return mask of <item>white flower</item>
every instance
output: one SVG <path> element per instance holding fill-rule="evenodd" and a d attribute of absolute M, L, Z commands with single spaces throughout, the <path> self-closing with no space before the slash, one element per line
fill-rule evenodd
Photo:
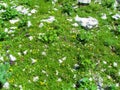
<path fill-rule="evenodd" d="M 5 82 L 5 85 L 4 83 L 3 88 L 8 89 L 9 89 L 9 82 Z"/>
<path fill-rule="evenodd" d="M 74 23 L 73 25 L 72 23 L 72 26 L 77 27 L 79 26 L 78 23 Z"/>
<path fill-rule="evenodd" d="M 18 52 L 18 55 L 21 56 L 21 54 L 22 53 Z"/>
<path fill-rule="evenodd" d="M 23 90 L 22 85 L 19 85 L 20 90 Z"/>
<path fill-rule="evenodd" d="M 94 80 L 90 77 L 89 80 L 90 81 Z"/>
<path fill-rule="evenodd" d="M 12 19 L 14 20 L 9 20 L 10 23 L 13 24 L 17 23 L 19 20 L 20 19 Z"/>
<path fill-rule="evenodd" d="M 8 3 L 2 3 L 4 2 L 0 3 L 0 5 L 4 6 L 5 7 L 9 6 L 6 4 Z"/>
<path fill-rule="evenodd" d="M 38 78 L 40 77 L 36 76 L 34 77 L 33 78 L 33 82 L 36 82 L 40 79 Z"/>
<path fill-rule="evenodd" d="M 63 62 L 60 58 L 59 61 L 59 63 L 62 63 Z"/>
<path fill-rule="evenodd" d="M 63 61 L 66 60 L 66 57 L 63 57 L 62 59 Z"/>
<path fill-rule="evenodd" d="M 106 14 L 103 14 L 101 18 L 104 20 L 108 18 L 107 17 Z"/>
<path fill-rule="evenodd" d="M 46 74 L 46 71 L 44 70 L 42 70 L 42 73 Z"/>
<path fill-rule="evenodd" d="M 43 51 L 42 54 L 44 56 L 46 56 L 46 52 Z"/>
<path fill-rule="evenodd" d="M 40 23 L 39 26 L 41 28 L 45 25 L 42 23 Z"/>
<path fill-rule="evenodd" d="M 110 79 L 111 79 L 111 76 L 107 75 L 107 78 Z"/>
<path fill-rule="evenodd" d="M 31 13 L 33 13 L 33 14 L 37 12 L 37 10 L 33 9 L 32 8 Z"/>
<path fill-rule="evenodd" d="M 17 58 L 12 55 L 9 55 L 11 61 L 15 61 L 16 59 Z"/>
<path fill-rule="evenodd" d="M 4 59 L 1 55 L 0 60 L 3 61 L 4 61 Z"/>
<path fill-rule="evenodd" d="M 120 70 L 118 73 L 119 77 L 120 75 Z"/>
<path fill-rule="evenodd" d="M 33 40 L 33 37 L 31 36 L 29 37 L 30 41 Z"/>
<path fill-rule="evenodd" d="M 63 80 L 60 78 L 59 77 L 57 81 L 60 82 Z"/>
<path fill-rule="evenodd" d="M 4 28 L 6 29 L 3 31 L 8 32 L 8 28 Z"/>
<path fill-rule="evenodd" d="M 28 20 L 27 26 L 30 27 L 32 25 L 30 20 L 29 22 Z"/>
<path fill-rule="evenodd" d="M 32 64 L 36 63 L 38 61 L 35 59 L 31 58 L 32 62 Z"/>
<path fill-rule="evenodd" d="M 74 20 L 72 19 L 66 19 L 70 22 L 72 22 Z"/>
<path fill-rule="evenodd" d="M 102 62 L 105 64 L 107 64 L 107 62 L 105 61 Z"/>
<path fill-rule="evenodd" d="M 26 50 L 22 53 L 24 53 L 24 55 L 26 55 L 28 51 Z"/>
<path fill-rule="evenodd" d="M 57 69 L 56 71 L 56 75 L 60 74 L 59 73 Z"/>
<path fill-rule="evenodd" d="M 119 87 L 119 83 L 116 83 L 116 87 Z"/>
<path fill-rule="evenodd" d="M 117 63 L 115 61 L 113 64 L 114 67 L 117 67 Z"/>

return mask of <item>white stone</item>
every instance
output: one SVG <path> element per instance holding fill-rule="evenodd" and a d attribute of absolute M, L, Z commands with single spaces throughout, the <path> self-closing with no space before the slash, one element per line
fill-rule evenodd
<path fill-rule="evenodd" d="M 5 82 L 5 85 L 4 83 L 3 88 L 8 89 L 9 89 L 10 85 L 9 86 L 9 82 Z"/>
<path fill-rule="evenodd" d="M 26 7 L 19 5 L 21 6 L 17 6 L 16 9 L 17 11 L 23 14 L 28 14 L 29 12 L 29 8 L 24 8 Z"/>
<path fill-rule="evenodd" d="M 49 17 L 50 18 L 41 20 L 42 22 L 53 23 L 51 22 L 55 21 L 55 17 L 53 16 L 49 16 Z"/>
<path fill-rule="evenodd" d="M 82 3 L 87 4 L 91 3 L 91 0 L 78 0 L 78 3 Z"/>
<path fill-rule="evenodd" d="M 75 18 L 75 21 L 79 23 L 80 25 L 86 29 L 91 29 L 98 26 L 98 20 L 94 18 L 90 17 L 86 18 L 82 18 L 77 15 Z"/>
<path fill-rule="evenodd" d="M 120 19 L 120 14 L 116 14 L 111 17 L 116 20 Z"/>
<path fill-rule="evenodd" d="M 15 61 L 16 59 L 17 58 L 12 55 L 9 55 L 11 61 Z"/>

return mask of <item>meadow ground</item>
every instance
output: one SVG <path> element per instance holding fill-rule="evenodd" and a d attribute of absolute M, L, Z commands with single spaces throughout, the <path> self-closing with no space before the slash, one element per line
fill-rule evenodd
<path fill-rule="evenodd" d="M 106 90 L 120 90 L 120 29 L 120 21 L 119 16 L 116 20 L 111 17 L 114 15 L 120 13 L 118 7 L 118 10 L 114 10 L 112 0 L 107 0 L 101 4 L 96 4 L 92 2 L 90 5 L 83 5 L 77 6 L 77 0 L 58 0 L 58 2 L 54 2 L 51 0 L 1 0 L 0 3 L 0 64 L 0 83 L 1 81 L 0 87 L 4 83 L 2 90 L 7 90 L 5 89 L 14 90 L 97 90 L 97 88 Z M 76 14 L 80 17 L 88 17 L 90 16 L 97 19 L 99 23 L 97 27 L 88 30 L 80 26 L 75 20 Z"/>

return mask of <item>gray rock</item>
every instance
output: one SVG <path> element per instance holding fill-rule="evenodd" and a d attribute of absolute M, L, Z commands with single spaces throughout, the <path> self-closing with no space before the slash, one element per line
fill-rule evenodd
<path fill-rule="evenodd" d="M 79 24 L 86 29 L 91 29 L 98 26 L 98 20 L 92 17 L 84 18 L 82 18 L 77 15 L 75 18 L 75 21 L 79 23 L 77 24 Z"/>
<path fill-rule="evenodd" d="M 84 4 L 88 4 L 91 3 L 91 0 L 78 0 L 78 3 Z"/>

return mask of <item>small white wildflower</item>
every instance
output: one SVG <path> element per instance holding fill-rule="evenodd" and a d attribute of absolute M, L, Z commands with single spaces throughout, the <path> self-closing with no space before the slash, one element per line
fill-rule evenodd
<path fill-rule="evenodd" d="M 30 41 L 33 40 L 33 36 L 30 36 L 28 37 Z"/>
<path fill-rule="evenodd" d="M 17 29 L 17 27 L 10 27 L 10 29 Z"/>
<path fill-rule="evenodd" d="M 59 73 L 57 69 L 56 71 L 56 75 L 60 74 Z"/>
<path fill-rule="evenodd" d="M 117 63 L 115 61 L 113 64 L 114 67 L 117 67 Z"/>
<path fill-rule="evenodd" d="M 9 85 L 10 87 L 9 82 L 5 82 L 5 85 L 4 83 L 3 88 L 8 89 L 9 89 Z"/>
<path fill-rule="evenodd" d="M 19 20 L 20 19 L 15 19 L 13 20 L 9 20 L 10 23 L 13 24 L 17 23 Z"/>
<path fill-rule="evenodd" d="M 46 74 L 46 71 L 44 70 L 42 70 L 42 73 Z"/>
<path fill-rule="evenodd" d="M 43 51 L 42 54 L 44 56 L 46 56 L 46 52 Z"/>
<path fill-rule="evenodd" d="M 5 7 L 9 6 L 6 4 L 8 3 L 2 3 L 4 2 L 0 3 L 0 5 L 4 6 Z"/>
<path fill-rule="evenodd" d="M 72 87 L 75 88 L 76 87 L 76 83 L 75 85 L 74 83 Z"/>
<path fill-rule="evenodd" d="M 11 28 L 8 32 L 10 34 L 14 33 L 15 31 L 14 32 Z"/>
<path fill-rule="evenodd" d="M 59 10 L 57 8 L 53 8 L 54 12 L 55 11 Z"/>
<path fill-rule="evenodd" d="M 28 51 L 26 50 L 22 53 L 24 53 L 24 55 L 26 55 Z"/>
<path fill-rule="evenodd" d="M 116 83 L 116 87 L 119 87 L 119 83 Z"/>
<path fill-rule="evenodd" d="M 73 25 L 72 23 L 72 26 L 77 27 L 79 26 L 78 23 L 74 23 Z"/>
<path fill-rule="evenodd" d="M 63 61 L 66 60 L 66 57 L 63 57 L 62 59 Z"/>
<path fill-rule="evenodd" d="M 24 72 L 25 71 L 25 67 L 22 71 Z"/>
<path fill-rule="evenodd" d="M 107 64 L 107 62 L 105 61 L 102 62 L 105 64 Z"/>
<path fill-rule="evenodd" d="M 40 23 L 39 26 L 41 28 L 45 25 L 42 23 Z"/>
<path fill-rule="evenodd" d="M 75 73 L 73 77 L 75 79 L 77 75 Z"/>
<path fill-rule="evenodd" d="M 72 19 L 66 19 L 70 22 L 72 22 L 74 20 Z"/>
<path fill-rule="evenodd" d="M 63 62 L 60 58 L 59 61 L 59 63 L 62 63 Z"/>
<path fill-rule="evenodd" d="M 39 80 L 39 78 L 40 77 L 36 76 L 34 77 L 33 78 L 33 82 L 35 82 Z"/>
<path fill-rule="evenodd" d="M 30 16 L 33 14 L 29 13 L 26 15 Z"/>
<path fill-rule="evenodd" d="M 4 28 L 6 29 L 3 31 L 8 32 L 8 28 Z"/>
<path fill-rule="evenodd" d="M 21 56 L 21 54 L 22 53 L 18 52 L 18 55 Z"/>
<path fill-rule="evenodd" d="M 31 83 L 31 80 L 28 80 L 29 83 Z"/>
<path fill-rule="evenodd" d="M 24 90 L 23 89 L 22 85 L 19 85 L 20 90 Z"/>
<path fill-rule="evenodd" d="M 33 14 L 37 12 L 37 10 L 33 9 L 31 11 L 32 15 Z"/>
<path fill-rule="evenodd" d="M 9 55 L 11 61 L 15 61 L 16 59 L 17 58 L 12 55 Z"/>
<path fill-rule="evenodd" d="M 1 55 L 0 60 L 3 61 L 4 61 L 4 59 Z"/>
<path fill-rule="evenodd" d="M 104 20 L 108 18 L 107 17 L 106 14 L 103 14 L 101 18 Z"/>
<path fill-rule="evenodd" d="M 90 77 L 89 80 L 90 81 L 94 80 Z"/>
<path fill-rule="evenodd" d="M 120 70 L 118 73 L 119 77 L 120 75 Z"/>
<path fill-rule="evenodd" d="M 31 21 L 28 21 L 27 24 L 28 28 L 29 27 L 32 25 Z"/>
<path fill-rule="evenodd" d="M 107 78 L 110 79 L 111 79 L 111 76 L 107 75 Z"/>
<path fill-rule="evenodd" d="M 32 64 L 36 63 L 38 61 L 35 59 L 31 58 L 32 62 Z"/>
<path fill-rule="evenodd" d="M 59 77 L 57 81 L 60 82 L 63 80 L 60 78 Z"/>

